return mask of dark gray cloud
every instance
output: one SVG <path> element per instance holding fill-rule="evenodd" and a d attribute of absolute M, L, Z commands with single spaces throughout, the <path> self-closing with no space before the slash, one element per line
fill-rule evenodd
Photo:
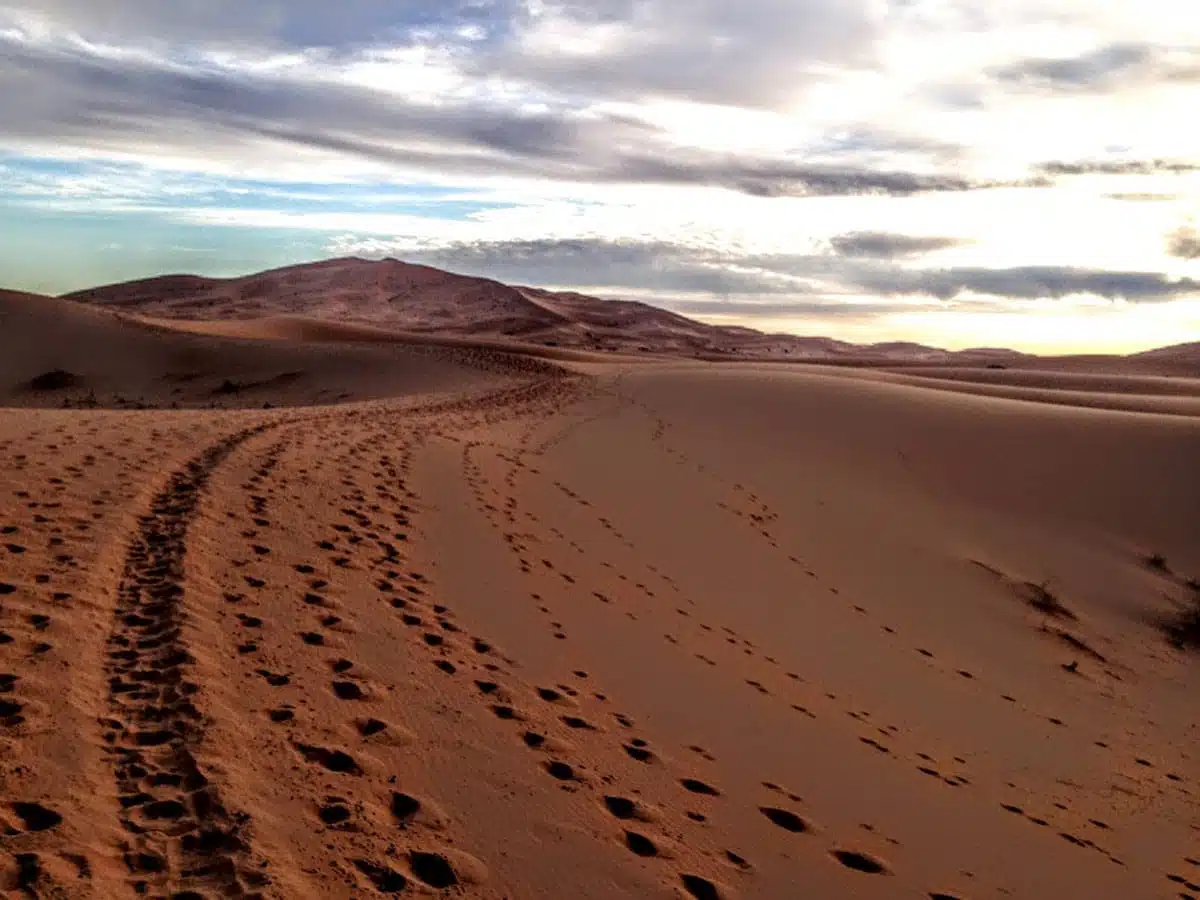
<path fill-rule="evenodd" d="M 1186 83 L 1200 81 L 1200 48 L 1157 46 L 1140 42 L 1115 42 L 1078 56 L 1062 58 L 1037 57 L 1024 59 L 992 69 L 988 73 L 995 82 L 1010 88 L 1053 93 L 1101 93 L 1136 85 L 1159 82 Z"/>
<path fill-rule="evenodd" d="M 1058 299 L 1074 295 L 1089 295 L 1132 302 L 1153 302 L 1200 294 L 1200 281 L 1189 279 L 1173 279 L 1160 273 L 1094 270 L 1082 268 L 1053 266 L 1028 266 L 997 269 L 975 268 L 955 268 L 939 270 L 893 269 L 856 273 L 854 283 L 868 292 L 886 295 L 922 294 L 949 301 L 967 292 L 1011 299 Z"/>
<path fill-rule="evenodd" d="M 1135 302 L 1160 302 L 1180 297 L 1200 295 L 1200 280 L 1173 279 L 1161 273 L 1096 270 L 1076 267 L 1034 266 L 992 269 L 975 267 L 913 268 L 893 261 L 820 254 L 773 254 L 741 255 L 662 242 L 608 241 L 595 239 L 547 240 L 461 243 L 405 255 L 406 259 L 513 283 L 600 289 L 643 289 L 668 293 L 725 296 L 738 301 L 774 303 L 777 310 L 792 302 L 768 298 L 786 296 L 824 303 L 841 296 L 875 297 L 924 296 L 948 303 L 967 294 L 1010 300 L 1058 299 L 1079 294 Z"/>
<path fill-rule="evenodd" d="M 1167 237 L 1167 251 L 1171 256 L 1182 259 L 1191 260 L 1200 259 L 1200 231 L 1194 228 L 1185 226 L 1170 233 Z"/>
<path fill-rule="evenodd" d="M 712 295 L 802 293 L 807 286 L 785 272 L 738 268 L 733 256 L 698 250 L 664 242 L 610 241 L 594 239 L 546 239 L 540 240 L 456 243 L 435 249 L 405 253 L 405 259 L 468 274 L 494 278 L 508 283 L 634 289 Z"/>
<path fill-rule="evenodd" d="M 829 240 L 832 250 L 840 256 L 882 259 L 894 259 L 918 256 L 944 249 L 962 245 L 965 240 L 951 237 L 917 236 L 886 232 L 861 231 L 837 235 Z"/>
<path fill-rule="evenodd" d="M 1049 161 L 1038 164 L 1034 169 L 1039 173 L 1049 176 L 1183 174 L 1200 171 L 1200 163 L 1183 160 L 1153 159 L 1151 160 L 1099 160 Z"/>
<path fill-rule="evenodd" d="M 842 292 L 884 296 L 925 295 L 948 301 L 967 293 L 1006 299 L 1058 299 L 1075 295 L 1089 295 L 1132 302 L 1153 302 L 1200 294 L 1200 281 L 1189 279 L 1173 279 L 1161 273 L 1100 270 L 1065 266 L 916 268 L 885 260 L 796 255 L 777 255 L 742 258 L 743 265 L 765 270 L 822 279 Z"/>
<path fill-rule="evenodd" d="M 1132 43 L 1116 43 L 1079 56 L 1063 58 L 1028 58 L 991 70 L 995 80 L 1014 85 L 1062 90 L 1093 90 L 1118 78 L 1122 73 L 1144 65 L 1152 58 L 1152 50 L 1148 45 Z"/>
<path fill-rule="evenodd" d="M 957 175 L 832 165 L 787 158 L 724 155 L 678 147 L 655 127 L 628 117 L 584 110 L 531 113 L 482 102 L 451 102 L 423 105 L 359 86 L 273 74 L 234 72 L 216 67 L 188 67 L 126 56 L 113 58 L 69 44 L 35 45 L 0 35 L 0 123 L 0 140 L 28 145 L 139 149 L 148 146 L 194 153 L 201 146 L 214 157 L 248 142 L 267 141 L 352 155 L 391 165 L 427 169 L 442 173 L 509 174 L 583 181 L 717 186 L 757 196 L 882 194 L 899 196 L 938 191 L 963 191 L 990 186 Z"/>
<path fill-rule="evenodd" d="M 896 302 L 849 302 L 834 300 L 807 299 L 799 298 L 782 302 L 755 300 L 727 300 L 719 301 L 675 298 L 665 297 L 654 302 L 659 305 L 686 316 L 716 316 L 740 319 L 780 319 L 798 317 L 812 317 L 842 319 L 870 319 L 881 315 L 914 310 L 913 304 Z"/>
<path fill-rule="evenodd" d="M 550 159 L 578 155 L 607 136 L 634 141 L 652 136 L 654 130 L 627 120 L 567 114 L 528 114 L 468 104 L 425 106 L 399 102 L 395 97 L 364 88 L 330 82 L 234 73 L 219 69 L 189 68 L 126 58 L 115 59 L 68 48 L 36 47 L 0 38 L 0 79 L 7 88 L 0 98 L 0 112 L 6 137 L 114 144 L 127 135 L 137 142 L 196 147 L 198 131 L 207 132 L 215 145 L 232 136 L 262 136 L 399 163 L 428 161 L 419 148 L 429 138 L 440 138 L 448 165 L 473 151 L 479 166 L 486 166 L 488 152 L 516 161 L 522 158 Z"/>

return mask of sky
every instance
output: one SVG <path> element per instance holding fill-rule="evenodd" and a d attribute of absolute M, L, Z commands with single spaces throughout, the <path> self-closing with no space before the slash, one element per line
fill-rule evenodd
<path fill-rule="evenodd" d="M 644 301 L 712 322 L 864 342 L 910 340 L 943 347 L 1004 346 L 1040 352 L 1127 352 L 1200 339 L 1200 4 L 1184 0 L 737 0 L 0 0 L 0 286 L 49 294 L 172 271 L 225 276 L 334 256 L 393 257 L 517 283 Z"/>

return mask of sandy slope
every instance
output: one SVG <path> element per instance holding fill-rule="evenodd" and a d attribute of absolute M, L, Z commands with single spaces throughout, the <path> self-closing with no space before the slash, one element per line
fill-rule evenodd
<path fill-rule="evenodd" d="M 278 322 L 274 331 L 260 323 L 201 323 L 189 330 L 173 328 L 68 301 L 0 291 L 0 404 L 10 406 L 197 407 L 243 407 L 270 404 L 296 406 L 464 388 L 503 372 L 547 370 L 542 362 L 515 360 L 499 350 L 449 346 L 389 334 L 387 341 L 363 342 L 332 323 Z M 64 376 L 46 386 L 34 379 L 55 373 Z"/>
<path fill-rule="evenodd" d="M 743 332 L 704 324 L 641 303 L 607 301 L 581 295 L 510 286 L 490 279 L 462 275 L 391 259 L 374 261 L 347 257 L 288 267 L 239 278 L 216 279 L 185 275 L 159 277 L 76 292 L 69 299 L 105 308 L 177 320 L 247 319 L 293 316 L 458 337 L 503 337 L 553 345 L 633 350 L 641 346 L 677 350 L 710 347 L 730 339 L 745 340 Z"/>
<path fill-rule="evenodd" d="M 1200 416 L 1200 378 L 1124 374 L 1109 362 L 1097 363 L 1091 372 L 1063 371 L 1049 368 L 1012 371 L 995 371 L 983 368 L 957 367 L 931 367 L 843 368 L 821 367 L 828 374 L 879 382 L 909 385 L 922 388 L 1003 399 L 1091 408 L 1193 416 Z"/>
<path fill-rule="evenodd" d="M 368 897 L 389 893 L 476 897 L 1173 898 L 1200 895 L 1200 822 L 1196 660 L 1168 646 L 1155 625 L 1199 574 L 1200 418 L 985 397 L 866 377 L 776 366 L 592 364 L 586 376 L 484 372 L 440 351 L 413 359 L 394 399 L 308 409 L 186 411 L 0 410 L 0 888 L 17 896 Z M 1027 582 L 1044 583 L 1062 606 L 1055 615 L 1034 608 Z"/>

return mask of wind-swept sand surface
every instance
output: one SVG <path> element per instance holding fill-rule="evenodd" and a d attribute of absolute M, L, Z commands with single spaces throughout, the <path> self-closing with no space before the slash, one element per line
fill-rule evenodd
<path fill-rule="evenodd" d="M 1200 664 L 1161 633 L 1200 577 L 1200 420 L 1185 408 L 1153 412 L 1072 405 L 1067 382 L 1048 403 L 943 390 L 926 379 L 765 365 L 589 363 L 566 373 L 489 352 L 482 359 L 451 348 L 322 347 L 402 355 L 347 375 L 336 352 L 222 336 L 149 333 L 109 316 L 114 341 L 156 340 L 160 357 L 114 358 L 81 375 L 108 389 L 151 391 L 179 341 L 198 341 L 204 383 L 269 378 L 287 352 L 315 386 L 343 371 L 340 393 L 376 400 L 288 409 L 0 409 L 0 891 L 27 897 L 373 897 L 385 894 L 493 898 L 1183 898 L 1200 896 Z M 88 355 L 33 359 L 4 389 L 48 369 L 83 370 Z M 260 385 L 244 406 L 304 400 Z M 1129 384 L 1084 382 L 1084 391 L 1119 397 Z M 1184 389 L 1128 395 L 1189 400 Z"/>

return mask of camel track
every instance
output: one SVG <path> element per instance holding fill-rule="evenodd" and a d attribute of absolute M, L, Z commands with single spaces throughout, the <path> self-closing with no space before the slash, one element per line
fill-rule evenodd
<path fill-rule="evenodd" d="M 256 897 L 268 880 L 252 862 L 247 817 L 226 807 L 196 758 L 196 749 L 203 737 L 204 721 L 192 699 L 199 686 L 187 677 L 192 661 L 183 632 L 186 617 L 184 575 L 187 533 L 203 491 L 214 470 L 241 444 L 273 426 L 262 425 L 235 433 L 209 447 L 173 474 L 140 521 L 128 552 L 119 586 L 107 661 L 109 717 L 102 722 L 121 808 L 119 821 L 126 835 L 123 850 L 133 889 L 140 895 L 200 898 L 205 896 Z"/>
<path fill-rule="evenodd" d="M 105 668 L 109 713 L 100 722 L 120 807 L 121 849 L 131 888 L 137 895 L 195 900 L 208 897 L 257 898 L 268 895 L 267 863 L 252 850 L 250 816 L 225 804 L 220 790 L 200 763 L 197 752 L 205 737 L 205 720 L 195 699 L 201 687 L 188 673 L 195 661 L 185 634 L 188 609 L 184 567 L 189 530 L 213 473 L 243 444 L 283 424 L 270 422 L 242 429 L 209 446 L 175 472 L 153 499 L 131 538 L 118 588 Z M 472 397 L 437 401 L 406 410 L 403 416 L 496 408 L 537 401 L 558 386 L 558 379 L 542 379 Z M 265 477 L 275 467 L 283 442 L 271 446 L 256 476 Z M 327 414 L 304 420 L 310 425 Z"/>

